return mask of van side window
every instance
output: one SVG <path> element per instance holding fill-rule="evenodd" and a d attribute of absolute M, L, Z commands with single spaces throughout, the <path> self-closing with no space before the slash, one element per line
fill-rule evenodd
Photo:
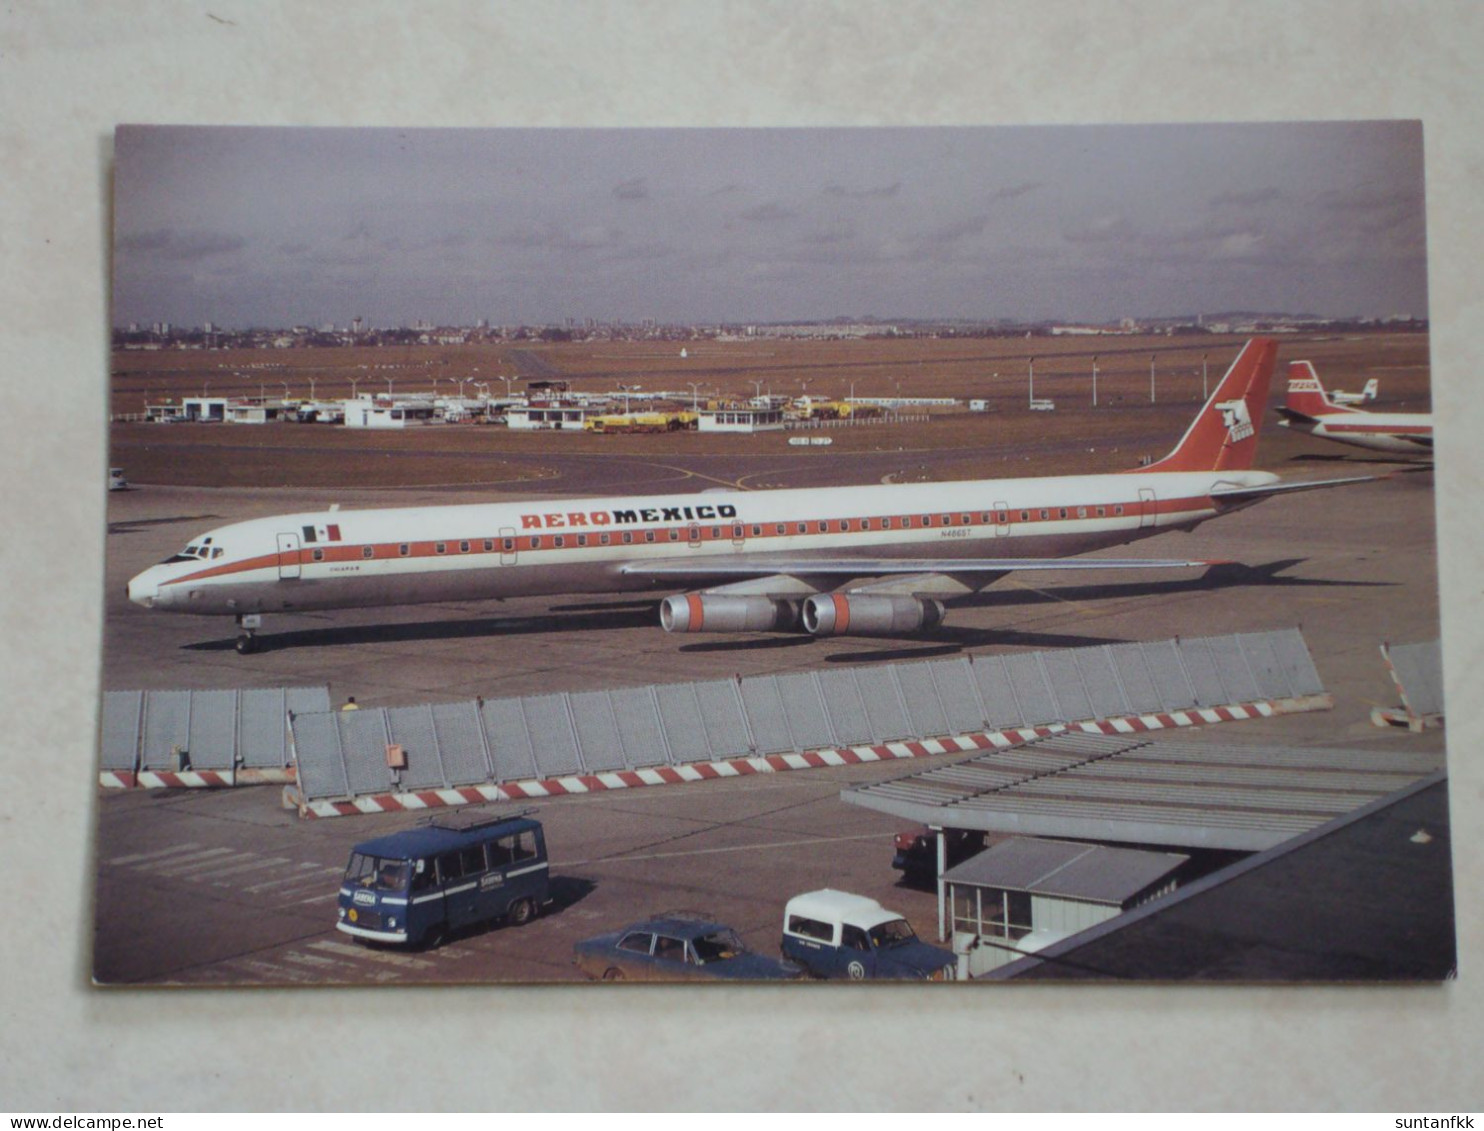
<path fill-rule="evenodd" d="M 439 882 L 445 884 L 458 879 L 462 877 L 463 873 L 458 852 L 454 852 L 439 856 L 436 861 Z"/>
<path fill-rule="evenodd" d="M 620 939 L 616 949 L 649 955 L 653 936 L 644 932 L 633 932 Z"/>
<path fill-rule="evenodd" d="M 476 845 L 460 850 L 460 865 L 462 873 L 467 876 L 481 873 L 486 870 L 484 845 Z"/>
<path fill-rule="evenodd" d="M 842 947 L 850 949 L 865 951 L 871 949 L 869 941 L 865 931 L 858 927 L 847 925 L 842 927 Z"/>
<path fill-rule="evenodd" d="M 435 873 L 432 861 L 422 861 L 424 866 L 421 871 L 414 871 L 411 887 L 412 892 L 417 892 L 429 890 L 435 886 Z"/>
<path fill-rule="evenodd" d="M 532 834 L 528 831 L 515 834 L 512 838 L 513 860 L 520 861 L 534 858 L 536 854 Z"/>
<path fill-rule="evenodd" d="M 788 925 L 788 931 L 793 934 L 832 943 L 833 931 L 831 924 L 798 915 L 790 915 Z"/>
<path fill-rule="evenodd" d="M 489 843 L 488 848 L 491 868 L 498 868 L 507 866 L 514 861 L 514 836 L 503 836 Z"/>

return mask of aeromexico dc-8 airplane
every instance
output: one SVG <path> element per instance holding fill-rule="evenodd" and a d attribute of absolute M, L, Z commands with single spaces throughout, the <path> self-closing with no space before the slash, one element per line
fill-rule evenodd
<path fill-rule="evenodd" d="M 660 603 L 660 623 L 670 632 L 753 632 L 802 626 L 813 635 L 890 635 L 931 629 L 943 621 L 945 600 L 976 592 L 1013 570 L 1197 568 L 1212 562 L 1068 557 L 1199 523 L 1276 493 L 1355 480 L 1291 483 L 1253 467 L 1259 428 L 1276 360 L 1276 342 L 1254 337 L 1245 346 L 1175 448 L 1163 460 L 1123 473 L 910 485 L 706 492 L 697 494 L 301 513 L 222 526 L 193 538 L 183 551 L 135 576 L 127 586 L 130 600 L 156 610 L 237 617 L 239 652 L 251 652 L 263 613 L 386 606 L 533 595 L 678 590 Z"/>

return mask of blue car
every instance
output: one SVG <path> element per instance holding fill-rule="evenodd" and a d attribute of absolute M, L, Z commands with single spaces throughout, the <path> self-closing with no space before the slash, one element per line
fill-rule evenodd
<path fill-rule="evenodd" d="M 785 958 L 796 962 L 817 978 L 888 979 L 947 981 L 955 979 L 957 960 L 953 952 L 921 942 L 905 918 L 886 909 L 874 899 L 831 889 L 825 889 L 793 897 L 785 907 L 781 949 Z"/>
<path fill-rule="evenodd" d="M 690 912 L 670 912 L 582 941 L 574 945 L 574 962 L 588 977 L 597 980 L 681 981 L 703 979 L 738 980 L 778 980 L 803 978 L 805 973 L 794 965 L 748 951 L 732 929 L 708 917 Z"/>

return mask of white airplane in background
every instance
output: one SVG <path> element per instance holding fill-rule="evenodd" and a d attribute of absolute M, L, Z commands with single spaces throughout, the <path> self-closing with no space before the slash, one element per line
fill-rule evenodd
<path fill-rule="evenodd" d="M 1375 412 L 1335 403 L 1335 398 L 1325 392 L 1311 361 L 1294 361 L 1289 364 L 1287 392 L 1284 405 L 1276 409 L 1281 425 L 1318 437 L 1359 447 L 1388 452 L 1431 456 L 1433 441 L 1433 424 L 1431 413 L 1389 413 Z"/>
<path fill-rule="evenodd" d="M 1370 377 L 1360 393 L 1352 393 L 1336 389 L 1327 391 L 1329 398 L 1336 405 L 1345 406 L 1356 405 L 1375 401 L 1379 393 L 1379 379 Z"/>
<path fill-rule="evenodd" d="M 583 499 L 295 514 L 236 523 L 201 533 L 179 553 L 131 579 L 129 600 L 160 611 L 236 616 L 239 652 L 252 652 L 262 614 L 556 594 L 680 590 L 661 601 L 660 620 L 667 632 L 755 632 L 796 626 L 819 636 L 916 632 L 942 623 L 945 600 L 976 592 L 1012 570 L 1197 568 L 1210 562 L 1067 557 L 1199 523 L 1273 494 L 1355 480 L 1285 483 L 1271 472 L 1252 470 L 1259 428 L 1276 360 L 1275 340 L 1250 339 L 1174 450 L 1156 463 L 1123 473 L 939 483 Z"/>

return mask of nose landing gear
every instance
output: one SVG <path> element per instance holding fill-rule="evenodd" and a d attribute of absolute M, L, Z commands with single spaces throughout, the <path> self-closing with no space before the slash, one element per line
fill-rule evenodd
<path fill-rule="evenodd" d="M 235 648 L 238 653 L 244 655 L 256 652 L 260 648 L 254 632 L 261 626 L 261 616 L 257 614 L 238 614 L 235 620 L 241 632 L 235 642 Z"/>

